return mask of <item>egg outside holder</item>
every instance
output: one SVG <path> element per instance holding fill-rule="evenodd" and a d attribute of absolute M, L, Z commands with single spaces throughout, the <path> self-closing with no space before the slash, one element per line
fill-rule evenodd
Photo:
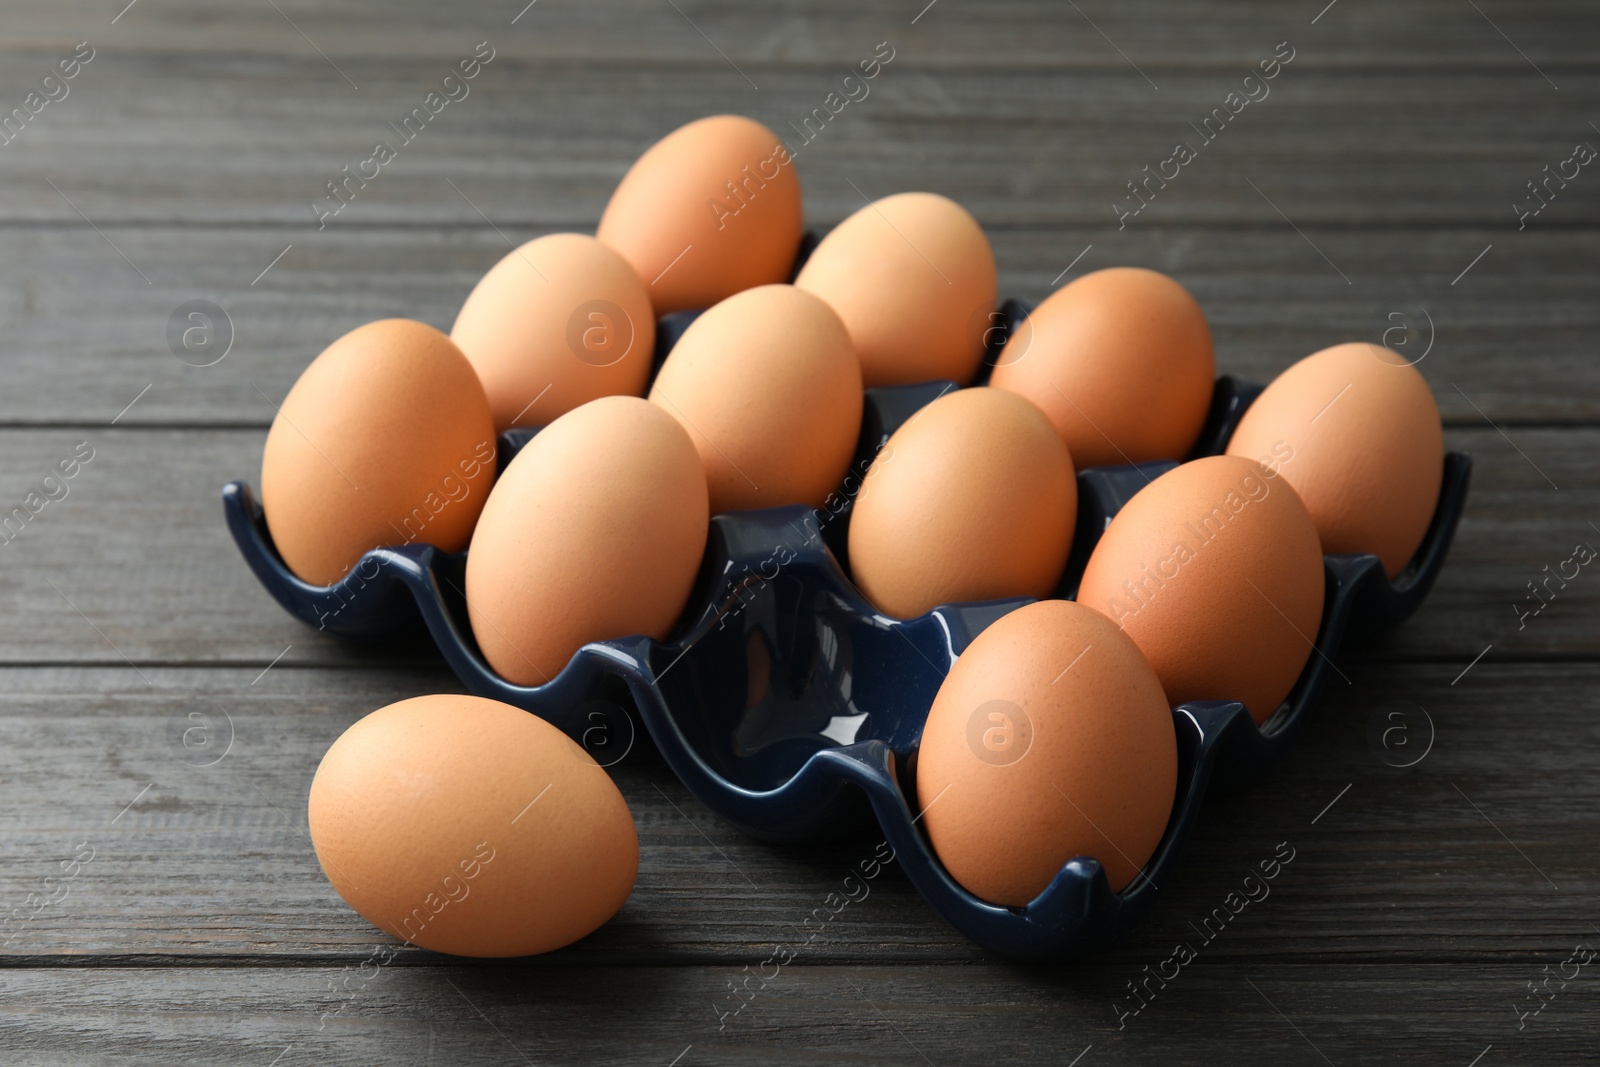
<path fill-rule="evenodd" d="M 1000 907 L 978 899 L 959 886 L 940 865 L 907 800 L 915 795 L 912 765 L 927 712 L 950 665 L 985 627 L 1029 598 L 941 606 L 913 620 L 895 620 L 875 612 L 841 570 L 853 491 L 847 481 L 834 511 L 795 506 L 714 516 L 700 573 L 678 632 L 666 643 L 639 636 L 586 644 L 554 679 L 536 688 L 513 685 L 493 674 L 473 641 L 465 604 L 465 555 L 416 544 L 370 551 L 339 584 L 316 588 L 295 577 L 283 564 L 248 485 L 235 481 L 222 490 L 228 525 L 251 570 L 286 610 L 308 624 L 346 636 L 379 637 L 425 629 L 470 692 L 523 708 L 554 724 L 607 763 L 635 740 L 630 703 L 670 767 L 697 798 L 729 822 L 758 837 L 794 841 L 857 826 L 863 794 L 912 884 L 955 928 L 992 951 L 1018 958 L 1064 958 L 1112 941 L 1140 918 L 1172 871 L 1208 789 L 1241 789 L 1266 773 L 1298 735 L 1324 687 L 1342 642 L 1372 636 L 1402 622 L 1421 604 L 1439 573 L 1464 506 L 1472 466 L 1468 455 L 1447 455 L 1440 498 L 1424 542 L 1405 571 L 1392 583 L 1374 555 L 1325 556 L 1326 599 L 1315 651 L 1285 704 L 1259 729 L 1238 702 L 1194 702 L 1172 710 L 1180 762 L 1173 815 L 1153 856 L 1131 886 L 1113 894 L 1097 859 L 1070 859 L 1039 897 L 1023 908 Z M 1079 471 L 1078 535 L 1057 595 L 1071 595 L 1090 551 L 1112 516 L 1146 483 L 1177 465 L 1162 462 Z M 868 391 L 853 477 L 859 475 L 894 429 L 953 383 L 934 383 Z M 1260 385 L 1219 377 L 1196 456 L 1220 453 Z M 534 434 L 518 429 L 501 436 L 501 465 Z M 1027 310 L 1008 301 L 1011 324 Z"/>

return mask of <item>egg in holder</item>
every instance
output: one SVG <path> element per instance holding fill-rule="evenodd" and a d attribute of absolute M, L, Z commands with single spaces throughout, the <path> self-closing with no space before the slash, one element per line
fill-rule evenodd
<path fill-rule="evenodd" d="M 1157 886 L 1169 876 L 1208 789 L 1237 790 L 1264 775 L 1304 726 L 1343 643 L 1381 633 L 1414 613 L 1438 576 L 1464 506 L 1472 461 L 1463 453 L 1446 454 L 1441 491 L 1430 527 L 1407 568 L 1391 583 L 1376 555 L 1325 555 L 1325 600 L 1315 650 L 1283 705 L 1259 729 L 1241 702 L 1192 702 L 1172 710 L 1178 753 L 1177 791 L 1165 833 L 1143 870 L 1122 893 L 1113 893 L 1097 859 L 1079 855 L 1026 907 L 1003 907 L 978 899 L 950 878 L 919 826 L 912 767 L 927 713 L 952 663 L 982 630 L 1029 598 L 941 606 L 909 621 L 888 618 L 868 604 L 842 570 L 851 501 L 871 458 L 898 427 L 954 383 L 934 383 L 868 390 L 855 462 L 832 507 L 795 506 L 715 515 L 696 586 L 671 641 L 636 636 L 589 643 L 550 682 L 533 688 L 509 684 L 489 670 L 473 638 L 465 605 L 465 555 L 418 544 L 369 551 L 338 584 L 319 588 L 299 580 L 282 564 L 249 486 L 235 481 L 222 490 L 228 525 L 249 566 L 283 608 L 310 625 L 346 636 L 376 638 L 425 629 L 470 692 L 526 709 L 554 724 L 608 765 L 635 743 L 633 709 L 672 770 L 704 804 L 746 832 L 768 839 L 804 839 L 855 826 L 865 799 L 913 885 L 955 928 L 985 947 L 1013 957 L 1065 957 L 1111 941 L 1147 911 Z M 1056 595 L 1070 599 L 1096 541 L 1116 512 L 1149 481 L 1178 465 L 1166 461 L 1078 471 L 1079 512 L 1073 549 Z M 1225 376 L 1216 381 L 1209 415 L 1193 457 L 1219 454 L 1261 386 Z M 695 313 L 666 315 L 658 329 L 657 366 Z M 538 431 L 514 429 L 500 436 L 501 467 Z M 1009 330 L 1028 314 L 1026 306 L 1008 300 L 999 313 Z"/>

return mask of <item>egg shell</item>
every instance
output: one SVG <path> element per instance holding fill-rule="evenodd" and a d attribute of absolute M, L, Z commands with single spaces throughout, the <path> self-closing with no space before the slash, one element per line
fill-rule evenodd
<path fill-rule="evenodd" d="M 1322 555 L 1313 522 L 1291 485 L 1254 461 L 1232 456 L 1214 456 L 1180 465 L 1134 495 L 1107 527 L 1089 559 L 1077 595 L 1078 601 L 1106 614 L 1130 636 L 1156 670 L 1171 705 L 1198 700 L 1236 700 L 1245 704 L 1257 724 L 1263 723 L 1282 704 L 1311 654 L 1320 625 L 1325 583 Z"/>
<path fill-rule="evenodd" d="M 486 390 L 497 428 L 546 425 L 565 412 L 603 395 L 643 395 L 653 355 L 655 319 L 648 292 L 625 259 L 589 235 L 564 233 L 537 238 L 508 253 L 486 273 L 466 299 L 450 335 L 471 362 Z"/>
<path fill-rule="evenodd" d="M 1214 386 L 1214 354 L 1209 326 L 1197 302 L 1177 281 L 1152 270 L 1121 267 L 1093 272 L 1073 281 L 1044 300 L 1009 337 L 998 356 L 989 384 L 1021 394 L 1041 407 L 1063 437 L 1080 469 L 1186 457 L 1192 449 L 1206 419 Z"/>
<path fill-rule="evenodd" d="M 503 678 L 520 685 L 540 685 L 555 677 L 584 643 L 641 634 L 665 640 L 682 612 L 703 556 L 709 522 L 708 497 L 699 458 L 685 431 L 666 412 L 638 397 L 605 397 L 572 410 L 541 430 L 508 465 L 483 511 L 468 553 L 465 591 L 473 634 L 489 665 Z"/>
<path fill-rule="evenodd" d="M 597 235 L 629 261 L 647 287 L 657 314 L 709 306 L 746 288 L 787 281 L 804 230 L 800 184 L 788 150 L 774 132 L 752 119 L 730 114 L 706 117 L 679 128 L 648 149 L 626 173 L 604 210 Z"/>
<path fill-rule="evenodd" d="M 1227 454 L 1261 460 L 1292 485 L 1312 516 L 1326 554 L 1369 553 L 1379 556 L 1391 580 L 1400 574 L 1420 546 L 1436 510 L 1443 479 L 1444 447 L 1440 415 L 1427 383 L 1415 367 L 1393 350 L 1369 343 L 1346 343 L 1327 348 L 1304 358 L 1277 377 L 1246 411 L 1229 442 Z"/>
<path fill-rule="evenodd" d="M 869 388 L 945 379 L 968 385 L 979 367 L 997 298 L 996 264 L 990 244 L 975 219 L 956 202 L 933 193 L 908 192 L 873 201 L 843 221 L 820 242 L 795 280 L 796 287 L 815 293 L 829 303 L 844 321 L 861 360 L 864 384 Z"/>
<path fill-rule="evenodd" d="M 1014 394 L 982 387 L 948 392 L 926 406 L 890 437 L 867 471 L 852 512 L 848 538 L 851 575 L 863 594 L 882 612 L 908 619 L 942 604 L 1020 596 L 1045 597 L 1054 588 L 1066 563 L 1076 519 L 1077 493 L 1072 461 L 1065 445 L 1038 408 Z"/>
<path fill-rule="evenodd" d="M 859 434 L 863 402 L 860 368 L 844 324 L 821 298 L 787 285 L 770 285 L 744 291 L 710 308 L 689 326 L 661 368 L 648 397 L 673 415 L 689 432 L 704 465 L 713 513 L 794 504 L 821 506 L 848 469 Z"/>
<path fill-rule="evenodd" d="M 324 873 L 343 899 L 364 918 L 389 934 L 434 951 L 472 957 L 509 957 L 547 952 L 583 938 L 619 912 L 635 883 L 640 855 L 636 830 L 625 800 L 593 758 L 559 730 L 535 716 L 498 702 L 462 695 L 433 695 L 404 700 L 373 712 L 355 723 L 328 749 L 312 782 L 308 806 L 309 833 Z"/>
<path fill-rule="evenodd" d="M 494 480 L 496 463 L 495 427 L 484 391 L 467 359 L 445 334 L 421 322 L 393 318 L 359 327 L 334 342 L 307 367 L 278 409 L 265 443 L 261 478 L 262 506 L 275 544 L 286 565 L 304 581 L 325 586 L 341 578 L 369 549 L 420 541 L 453 552 L 465 547 Z"/>
<path fill-rule="evenodd" d="M 990 626 L 962 653 L 939 690 L 924 727 L 915 772 L 919 808 L 933 849 L 953 878 L 974 895 L 997 905 L 1025 906 L 1044 890 L 1066 862 L 1080 855 L 1098 859 L 1114 892 L 1122 891 L 1154 853 L 1170 817 L 1177 787 L 1177 745 L 1170 711 L 1155 673 L 1130 639 L 1096 611 L 1068 601 L 1042 601 L 1013 611 Z"/>

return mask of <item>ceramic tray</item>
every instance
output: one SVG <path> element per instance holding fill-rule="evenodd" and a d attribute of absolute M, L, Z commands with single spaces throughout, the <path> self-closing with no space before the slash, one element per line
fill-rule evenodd
<path fill-rule="evenodd" d="M 986 626 L 1029 599 L 946 605 L 910 621 L 885 618 L 864 601 L 841 568 L 849 519 L 848 491 L 834 510 L 795 506 L 714 516 L 700 575 L 675 634 L 667 643 L 632 635 L 585 645 L 554 680 L 536 688 L 511 685 L 490 671 L 473 640 L 463 598 L 465 557 L 419 544 L 373 550 L 335 586 L 311 587 L 286 570 L 248 485 L 235 481 L 222 490 L 228 525 L 247 563 L 278 603 L 308 625 L 353 638 L 379 639 L 424 629 L 471 692 L 521 707 L 561 728 L 607 765 L 627 755 L 641 725 L 678 777 L 705 805 L 750 834 L 772 839 L 803 839 L 859 826 L 869 808 L 912 883 L 949 922 L 975 941 L 1007 956 L 1061 958 L 1112 941 L 1148 908 L 1156 886 L 1166 882 L 1209 788 L 1237 789 L 1267 772 L 1305 725 L 1344 642 L 1371 637 L 1401 622 L 1420 605 L 1441 569 L 1464 505 L 1472 463 L 1463 453 L 1445 459 L 1440 499 L 1426 538 L 1406 570 L 1392 583 L 1375 555 L 1325 556 L 1326 599 L 1314 653 L 1283 707 L 1259 728 L 1238 702 L 1195 702 L 1172 709 L 1180 760 L 1175 806 L 1163 838 L 1141 875 L 1120 894 L 1111 892 L 1097 859 L 1081 856 L 1066 863 L 1048 887 L 1025 908 L 1001 907 L 979 900 L 954 883 L 935 856 L 907 801 L 916 795 L 910 768 L 928 709 L 952 662 Z M 1112 516 L 1142 487 L 1176 462 L 1081 470 L 1075 544 L 1056 595 L 1071 596 L 1090 551 Z M 856 463 L 870 458 L 893 431 L 951 382 L 868 390 Z M 1216 380 L 1211 411 L 1194 456 L 1218 454 L 1261 386 L 1225 376 Z M 663 318 L 658 335 L 657 366 L 694 314 Z M 500 439 L 501 467 L 536 431 L 514 429 Z M 1028 309 L 1009 300 L 999 314 L 1012 329 Z"/>

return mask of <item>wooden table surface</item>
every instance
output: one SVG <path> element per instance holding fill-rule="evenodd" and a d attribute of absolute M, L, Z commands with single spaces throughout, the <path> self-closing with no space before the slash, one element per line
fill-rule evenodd
<path fill-rule="evenodd" d="M 62 58 L 93 56 L 0 146 L 0 512 L 24 502 L 61 458 L 93 456 L 0 552 L 0 977 L 0 1059 L 7 1063 L 987 1063 L 1570 1063 L 1600 1059 L 1600 947 L 1599 578 L 1583 569 L 1534 617 L 1527 587 L 1600 538 L 1600 303 L 1595 270 L 1600 174 L 1571 162 L 1576 144 L 1600 145 L 1600 12 L 1577 0 L 1044 3 L 662 0 L 334 3 L 290 0 L 59 0 L 9 4 L 0 19 L 0 114 L 24 103 Z M 1398 632 L 1340 656 L 1342 673 L 1292 755 L 1248 794 L 1211 798 L 1181 867 L 1133 935 L 1094 958 L 1044 967 L 1004 963 L 951 931 L 892 867 L 732 1018 L 730 992 L 874 848 L 873 828 L 828 845 L 771 847 L 720 824 L 645 751 L 614 770 L 640 827 L 641 876 L 622 914 L 585 942 L 538 959 L 477 965 L 405 947 L 384 967 L 370 961 L 389 940 L 345 907 L 322 876 L 306 833 L 306 792 L 323 751 L 352 721 L 386 702 L 459 686 L 427 648 L 359 648 L 296 625 L 255 584 L 225 532 L 217 490 L 256 473 L 273 406 L 312 357 L 340 333 L 377 317 L 412 316 L 446 328 L 475 279 L 516 240 L 594 225 L 614 183 L 649 142 L 704 113 L 744 112 L 787 134 L 883 44 L 894 58 L 798 155 L 811 226 L 825 230 L 869 198 L 918 187 L 955 196 L 988 228 L 1006 294 L 1034 301 L 1083 271 L 1124 263 L 1166 270 L 1195 292 L 1212 321 L 1221 370 L 1264 380 L 1308 352 L 1342 340 L 1385 341 L 1420 362 L 1444 413 L 1447 446 L 1474 455 L 1474 487 L 1449 562 L 1428 604 Z M 309 205 L 484 40 L 495 54 L 480 76 L 323 230 Z M 1255 902 L 1134 1016 L 1127 992 L 1284 841 L 1296 858 Z M 1117 202 L 1274 53 L 1294 57 L 1141 211 L 1118 224 Z M 168 345 L 173 311 L 195 299 L 221 306 L 220 363 L 187 366 Z M 228 752 L 203 768 L 172 738 L 193 712 L 208 717 Z M 1398 708 L 1411 748 L 1371 742 Z"/>

